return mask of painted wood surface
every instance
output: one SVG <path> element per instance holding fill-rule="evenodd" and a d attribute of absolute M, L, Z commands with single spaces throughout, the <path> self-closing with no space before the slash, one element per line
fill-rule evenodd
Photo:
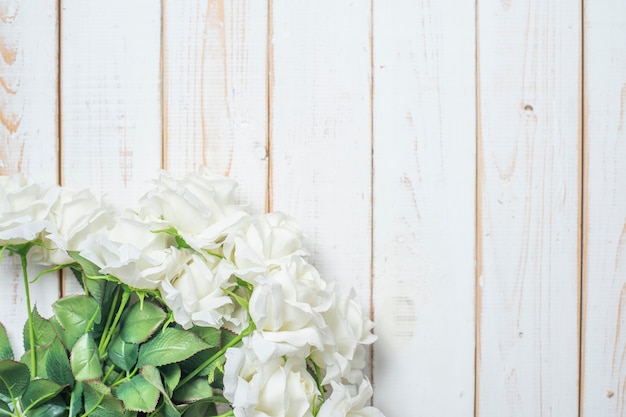
<path fill-rule="evenodd" d="M 374 103 L 374 198 L 373 202 L 374 314 L 380 339 L 374 350 L 375 399 L 389 416 L 405 415 L 408 409 L 413 416 L 472 416 L 474 412 L 474 364 L 475 342 L 474 328 L 475 180 L 475 105 L 474 34 L 475 4 L 460 0 L 453 5 L 423 1 L 415 2 L 393 1 L 374 8 Z M 402 375 L 402 389 L 398 388 L 398 375 Z M 460 31 L 466 35 L 461 40 L 457 35 Z"/>
<path fill-rule="evenodd" d="M 585 7 L 585 59 L 584 63 L 585 131 L 584 209 L 585 213 L 583 317 L 583 359 L 581 415 L 585 417 L 598 416 L 626 416 L 626 192 L 626 71 L 626 4 L 618 1 L 588 2 Z"/>
<path fill-rule="evenodd" d="M 97 195 L 105 194 L 110 203 L 126 207 L 139 197 L 162 164 L 160 64 L 161 52 L 161 8 L 159 3 L 149 0 L 129 3 L 123 0 L 105 1 L 76 1 L 63 1 L 62 13 L 60 66 L 61 72 L 61 159 L 60 166 L 62 184 L 77 188 L 90 188 Z M 79 291 L 78 283 L 71 277 L 63 281 L 68 287 L 66 292 Z"/>
<path fill-rule="evenodd" d="M 313 262 L 327 280 L 335 280 L 344 290 L 354 285 L 365 308 L 369 306 L 371 267 L 371 41 L 371 8 L 368 2 L 337 2 L 331 0 L 300 3 L 284 0 L 274 0 L 270 12 L 270 109 L 271 209 L 288 213 L 298 219 L 303 229 Z"/>
<path fill-rule="evenodd" d="M 163 34 L 164 136 L 164 167 L 180 176 L 201 166 L 209 166 L 214 172 L 234 178 L 240 183 L 240 199 L 248 203 L 256 212 L 264 212 L 266 204 L 268 159 L 267 36 L 267 1 L 178 1 L 164 1 Z"/>
<path fill-rule="evenodd" d="M 580 1 L 556 1 L 497 2 L 479 2 L 478 13 L 478 174 L 477 275 L 477 416 L 520 416 L 539 415 L 572 416 L 578 414 L 580 261 L 581 187 L 581 18 Z"/>
<path fill-rule="evenodd" d="M 58 31 L 57 6 L 53 1 L 41 5 L 26 1 L 0 1 L 0 175 L 8 175 L 23 171 L 30 172 L 38 181 L 53 184 L 57 179 L 58 165 L 57 142 L 57 72 Z M 17 355 L 22 353 L 21 330 L 27 316 L 27 312 L 23 281 L 18 259 L 5 254 L 0 269 L 2 280 L 0 310 L 0 321 L 10 329 L 10 338 Z M 51 314 L 51 303 L 59 296 L 59 282 L 57 274 L 48 274 L 31 286 L 31 300 L 43 314 Z"/>
<path fill-rule="evenodd" d="M 302 225 L 313 260 L 325 277 L 356 287 L 363 307 L 375 319 L 379 341 L 372 351 L 374 402 L 388 416 L 626 416 L 626 273 L 623 260 L 626 209 L 623 119 L 626 106 L 626 11 L 619 1 L 557 0 L 446 2 L 396 0 L 338 1 L 233 0 L 49 1 L 0 0 L 0 174 L 27 171 L 43 181 L 90 188 L 119 204 L 137 196 L 161 166 L 181 175 L 203 164 L 242 183 L 240 198 L 258 210 L 284 210 Z M 4 259 L 0 272 L 5 278 L 0 313 L 16 343 L 25 317 L 20 274 L 12 259 Z M 35 290 L 43 313 L 60 291 L 54 276 Z"/>

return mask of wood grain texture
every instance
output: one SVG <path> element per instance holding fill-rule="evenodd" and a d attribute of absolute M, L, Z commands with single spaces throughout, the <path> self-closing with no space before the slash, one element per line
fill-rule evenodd
<path fill-rule="evenodd" d="M 162 152 L 160 70 L 161 10 L 160 2 L 146 0 L 129 2 L 122 0 L 64 0 L 61 20 L 61 96 L 62 155 L 61 168 L 63 184 L 78 188 L 88 187 L 97 195 L 106 194 L 110 202 L 126 207 L 138 198 L 161 166 Z"/>
<path fill-rule="evenodd" d="M 180 175 L 194 170 L 203 165 L 218 174 L 229 175 L 240 183 L 240 200 L 262 213 L 266 204 L 268 159 L 267 142 L 268 129 L 267 76 L 267 1 L 249 0 L 226 1 L 222 0 L 200 1 L 183 1 L 165 1 L 164 16 L 164 116 L 166 153 L 165 164 L 170 171 Z"/>
<path fill-rule="evenodd" d="M 475 4 L 461 0 L 454 4 L 423 1 L 409 3 L 400 0 L 374 4 L 374 200 L 374 282 L 373 301 L 379 339 L 374 348 L 375 403 L 390 416 L 404 415 L 409 409 L 412 416 L 474 416 L 474 388 L 475 186 L 475 142 L 476 135 L 474 43 Z"/>
<path fill-rule="evenodd" d="M 584 289 L 583 296 L 584 316 L 583 339 L 582 416 L 626 417 L 626 161 L 626 4 L 620 1 L 588 2 L 585 7 L 585 81 L 585 190 Z"/>
<path fill-rule="evenodd" d="M 541 1 L 520 2 L 498 1 L 479 2 L 478 12 L 479 76 L 479 124 L 478 266 L 479 282 L 478 289 L 477 416 L 574 416 L 578 415 L 580 258 L 581 188 L 580 178 L 581 104 L 581 16 L 580 1 Z"/>
<path fill-rule="evenodd" d="M 273 0 L 270 12 L 272 44 L 270 73 L 272 204 L 272 209 L 286 212 L 295 217 L 302 226 L 313 261 L 326 279 L 338 281 L 342 287 L 355 286 L 366 312 L 369 306 L 371 249 L 371 71 L 370 25 L 371 18 L 369 2 L 335 2 L 331 0 L 299 2 Z"/>
<path fill-rule="evenodd" d="M 37 180 L 51 185 L 57 182 L 57 22 L 57 7 L 55 2 L 38 3 L 26 1 L 15 1 L 1 0 L 0 5 L 0 175 L 8 175 L 23 171 L 31 173 Z M 0 267 L 1 287 L 0 319 L 8 329 L 11 341 L 18 356 L 22 351 L 22 330 L 27 314 L 22 275 L 18 259 L 5 255 Z M 31 286 L 31 297 L 43 315 L 51 315 L 51 303 L 58 297 L 59 285 L 57 274 L 50 274 Z"/>

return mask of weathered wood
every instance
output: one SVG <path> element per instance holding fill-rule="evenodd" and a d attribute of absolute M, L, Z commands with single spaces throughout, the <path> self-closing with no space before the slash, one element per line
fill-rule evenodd
<path fill-rule="evenodd" d="M 477 360 L 477 416 L 529 416 L 533 415 L 576 416 L 578 412 L 581 185 L 581 42 L 581 4 L 575 1 L 531 1 L 526 2 L 496 1 L 478 3 L 479 126 L 478 147 L 478 189 L 477 262 L 479 281 L 477 296 L 478 333 Z"/>
<path fill-rule="evenodd" d="M 312 260 L 326 279 L 337 280 L 343 288 L 355 286 L 366 312 L 369 306 L 371 264 L 371 87 L 370 2 L 340 3 L 330 0 L 301 3 L 274 0 L 270 12 L 270 29 L 272 44 L 270 67 L 270 122 L 272 209 L 287 212 L 299 221 L 306 236 L 306 245 L 312 254 Z"/>
<path fill-rule="evenodd" d="M 97 195 L 105 193 L 110 201 L 125 207 L 132 204 L 161 166 L 161 101 L 160 78 L 161 7 L 159 2 L 148 0 L 139 1 L 111 0 L 96 1 L 68 0 L 63 2 L 61 37 L 61 173 L 63 184 L 78 188 L 88 187 Z"/>
<path fill-rule="evenodd" d="M 596 416 L 617 417 L 626 416 L 626 53 L 626 4 L 618 1 L 598 2 L 587 1 L 585 7 L 585 59 L 584 63 L 585 129 L 584 247 L 584 261 L 583 322 L 582 335 L 583 343 L 581 416 L 588 417 Z"/>
<path fill-rule="evenodd" d="M 379 339 L 374 348 L 375 403 L 390 416 L 408 414 L 415 416 L 474 416 L 474 393 L 475 183 L 475 142 L 476 137 L 474 35 L 475 12 L 473 3 L 461 0 L 453 3 L 413 2 L 397 1 L 374 4 L 374 189 L 373 209 L 374 217 L 374 284 L 373 301 Z"/>
<path fill-rule="evenodd" d="M 58 34 L 57 7 L 55 2 L 36 3 L 25 1 L 0 1 L 0 175 L 8 175 L 23 171 L 31 173 L 38 181 L 51 185 L 57 182 L 57 70 Z M 22 329 L 27 317 L 27 313 L 22 274 L 18 258 L 5 255 L 0 267 L 1 286 L 0 319 L 7 328 L 15 351 L 18 356 L 22 353 Z M 31 298 L 43 315 L 51 315 L 51 303 L 58 297 L 59 283 L 57 274 L 49 274 L 31 286 Z"/>
<path fill-rule="evenodd" d="M 267 152 L 268 120 L 267 85 L 267 1 L 248 0 L 240 1 L 185 1 L 170 0 L 165 2 L 163 36 L 164 98 L 165 167 L 179 175 L 195 170 L 200 166 L 207 166 L 215 173 L 229 175 L 240 183 L 240 197 L 242 202 L 249 204 L 258 212 L 262 212 L 266 204 L 268 159 Z"/>

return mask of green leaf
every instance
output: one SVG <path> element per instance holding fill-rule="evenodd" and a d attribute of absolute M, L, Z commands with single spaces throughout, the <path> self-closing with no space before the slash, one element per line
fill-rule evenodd
<path fill-rule="evenodd" d="M 210 327 L 203 327 L 195 326 L 190 329 L 191 331 L 207 343 L 211 347 L 218 347 L 220 344 L 222 331 L 221 329 L 217 329 Z"/>
<path fill-rule="evenodd" d="M 180 414 L 165 389 L 161 379 L 161 375 L 158 369 L 151 365 L 145 365 L 141 370 L 141 374 L 147 382 L 148 382 L 158 390 L 162 395 L 163 407 L 160 412 L 167 417 L 179 417 Z M 180 379 L 180 370 L 176 364 L 174 364 L 165 366 L 168 368 L 178 368 L 178 377 L 176 385 Z"/>
<path fill-rule="evenodd" d="M 47 378 L 61 385 L 67 385 L 72 389 L 74 386 L 74 377 L 71 369 L 69 357 L 67 352 L 58 338 L 56 338 L 50 346 L 45 357 L 44 362 Z"/>
<path fill-rule="evenodd" d="M 100 272 L 100 267 L 83 257 L 76 251 L 68 251 L 68 255 L 72 257 L 80 266 L 85 275 L 92 278 L 104 276 Z"/>
<path fill-rule="evenodd" d="M 215 404 L 211 402 L 199 402 L 191 404 L 185 408 L 182 414 L 185 417 L 198 417 L 213 416 L 217 415 L 217 410 Z"/>
<path fill-rule="evenodd" d="M 151 365 L 145 365 L 141 370 L 141 374 L 147 382 L 156 388 L 162 393 L 165 393 L 165 389 L 161 379 L 161 375 L 159 371 L 155 366 Z"/>
<path fill-rule="evenodd" d="M 212 396 L 213 392 L 212 388 L 205 377 L 197 377 L 192 379 L 186 384 L 174 391 L 173 400 L 178 403 L 192 403 Z"/>
<path fill-rule="evenodd" d="M 32 314 L 35 336 L 35 347 L 49 346 L 57 335 L 54 329 L 48 320 L 42 317 L 39 313 L 36 307 L 35 307 Z M 30 349 L 30 331 L 29 320 L 27 320 L 23 329 L 24 351 Z"/>
<path fill-rule="evenodd" d="M 7 332 L 5 327 L 0 323 L 0 360 L 7 359 L 14 359 L 14 355 Z"/>
<path fill-rule="evenodd" d="M 120 336 L 116 336 L 113 340 L 108 349 L 108 356 L 115 365 L 121 369 L 128 372 L 132 370 L 138 359 L 139 345 L 125 342 Z"/>
<path fill-rule="evenodd" d="M 39 407 L 33 409 L 28 413 L 28 417 L 63 417 L 67 416 L 67 407 L 61 402 L 57 402 L 53 403 L 49 402 Z"/>
<path fill-rule="evenodd" d="M 78 381 L 88 381 L 97 379 L 102 377 L 103 373 L 101 365 L 97 346 L 91 334 L 86 334 L 81 336 L 72 349 L 70 361 L 71 367 L 74 377 Z"/>
<path fill-rule="evenodd" d="M 170 364 L 164 366 L 160 368 L 163 375 L 164 381 L 167 388 L 167 392 L 172 393 L 180 381 L 182 372 L 180 366 L 177 364 Z"/>
<path fill-rule="evenodd" d="M 147 302 L 142 303 L 135 303 L 129 309 L 121 325 L 121 336 L 124 341 L 131 343 L 142 343 L 149 339 L 156 331 L 164 321 L 166 317 L 166 313 L 159 307 L 154 304 Z"/>
<path fill-rule="evenodd" d="M 12 414 L 10 409 L 7 403 L 0 401 L 0 410 L 6 411 L 10 413 L 9 415 L 11 415 Z M 3 414 L 1 413 L 0 413 L 1 416 Z"/>
<path fill-rule="evenodd" d="M 124 417 L 122 402 L 114 397 L 108 387 L 100 382 L 90 382 L 84 384 L 84 402 L 86 415 L 93 417 Z"/>
<path fill-rule="evenodd" d="M 224 371 L 223 366 L 226 360 L 225 356 L 222 356 L 216 360 L 206 367 L 204 371 L 207 372 L 208 380 L 209 383 L 212 384 L 216 381 L 221 385 Z"/>
<path fill-rule="evenodd" d="M 141 345 L 139 353 L 138 367 L 148 364 L 159 366 L 180 362 L 200 351 L 209 348 L 209 345 L 189 331 L 172 328 L 167 328 L 145 343 Z"/>
<path fill-rule="evenodd" d="M 70 397 L 69 406 L 69 412 L 68 417 L 75 417 L 80 412 L 83 407 L 83 390 L 84 386 L 82 382 L 77 381 L 73 390 Z"/>
<path fill-rule="evenodd" d="M 45 365 L 45 357 L 47 353 L 47 348 L 35 348 L 36 365 L 35 376 L 42 378 L 47 378 L 46 370 Z M 31 369 L 32 368 L 31 357 L 31 350 L 26 350 L 20 360 L 20 362 L 26 365 Z"/>
<path fill-rule="evenodd" d="M 117 398 L 123 401 L 125 409 L 133 411 L 140 411 L 148 413 L 152 412 L 155 410 L 160 394 L 158 389 L 149 382 L 141 375 L 135 375 L 134 377 L 120 385 L 116 393 Z"/>
<path fill-rule="evenodd" d="M 71 371 L 67 352 L 58 338 L 55 338 L 54 342 L 49 346 L 38 348 L 35 349 L 36 362 L 37 368 L 35 371 L 37 377 L 50 379 L 62 385 L 66 385 L 73 386 L 74 379 Z M 31 359 L 30 350 L 27 350 L 19 361 L 31 368 Z"/>
<path fill-rule="evenodd" d="M 35 407 L 53 398 L 62 391 L 64 387 L 54 382 L 47 379 L 36 379 L 31 381 L 23 395 L 22 394 L 21 402 L 24 409 L 28 408 Z"/>
<path fill-rule="evenodd" d="M 59 323 L 68 336 L 67 337 L 68 345 L 65 346 L 70 348 L 80 337 L 92 329 L 93 325 L 100 322 L 101 316 L 100 306 L 94 298 L 82 295 L 68 296 L 56 301 L 53 305 L 54 312 Z"/>
<path fill-rule="evenodd" d="M 68 332 L 65 331 L 55 316 L 52 316 L 49 321 L 59 339 L 68 351 L 71 349 L 76 340 L 70 340 L 70 336 Z"/>
<path fill-rule="evenodd" d="M 39 406 L 28 411 L 27 416 L 30 417 L 68 417 L 67 411 L 67 407 L 61 395 L 58 395 L 40 406 Z"/>
<path fill-rule="evenodd" d="M 30 382 L 30 372 L 28 366 L 22 363 L 9 359 L 0 360 L 0 394 L 4 395 L 5 397 L 15 399 L 21 396 L 26 390 Z"/>
<path fill-rule="evenodd" d="M 181 363 L 180 366 L 183 372 L 190 373 L 200 367 L 215 354 L 220 350 L 216 348 L 211 348 L 206 350 L 201 351 Z M 208 376 L 211 371 L 211 367 L 205 367 L 197 374 L 200 376 Z"/>

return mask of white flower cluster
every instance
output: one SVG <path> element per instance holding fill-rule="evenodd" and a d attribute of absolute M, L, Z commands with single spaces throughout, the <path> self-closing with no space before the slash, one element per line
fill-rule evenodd
<path fill-rule="evenodd" d="M 31 261 L 51 265 L 64 265 L 74 262 L 67 252 L 74 251 L 98 266 L 101 273 L 114 276 L 130 287 L 141 290 L 158 290 L 179 324 L 185 328 L 195 325 L 229 329 L 240 332 L 252 323 L 254 331 L 244 338 L 242 345 L 227 350 L 224 379 L 224 396 L 232 403 L 236 417 L 304 416 L 337 417 L 349 416 L 380 417 L 380 410 L 366 405 L 373 391 L 364 373 L 366 346 L 374 341 L 371 321 L 365 318 L 353 293 L 341 294 L 330 284 L 321 279 L 317 270 L 308 262 L 299 228 L 292 219 L 282 213 L 252 214 L 234 200 L 235 181 L 203 171 L 177 179 L 163 171 L 134 211 L 117 212 L 86 191 L 77 192 L 58 186 L 44 187 L 22 174 L 0 178 L 0 246 L 38 241 L 43 249 L 29 251 Z M 243 286 L 247 289 L 245 308 L 235 299 Z"/>

